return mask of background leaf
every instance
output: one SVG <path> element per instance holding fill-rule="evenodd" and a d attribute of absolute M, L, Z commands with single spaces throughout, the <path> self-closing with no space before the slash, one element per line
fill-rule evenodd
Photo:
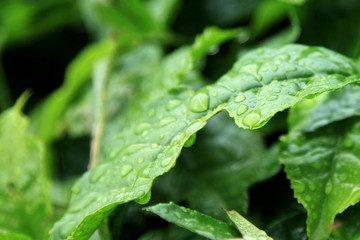
<path fill-rule="evenodd" d="M 28 121 L 20 112 L 24 99 L 20 99 L 15 107 L 4 112 L 0 117 L 0 166 L 1 172 L 0 177 L 1 181 L 0 188 L 0 229 L 23 234 L 36 239 L 46 239 L 51 222 L 50 213 L 51 215 L 50 195 L 50 185 L 44 170 L 44 156 L 42 143 L 36 138 L 27 133 L 28 125 Z M 12 238 L 16 238 L 12 234 Z"/>

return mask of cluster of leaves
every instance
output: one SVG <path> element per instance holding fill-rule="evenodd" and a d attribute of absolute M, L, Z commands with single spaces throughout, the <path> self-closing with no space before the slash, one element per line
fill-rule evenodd
<path fill-rule="evenodd" d="M 47 97 L 26 116 L 21 112 L 30 94 L 25 92 L 12 108 L 4 73 L 0 67 L 0 106 L 3 111 L 0 117 L 0 239 L 142 239 L 247 239 L 268 240 L 272 239 L 349 240 L 360 239 L 359 213 L 360 183 L 360 68 L 355 59 L 360 57 L 359 4 L 356 0 L 339 1 L 311 0 L 234 0 L 190 1 L 168 0 L 78 0 L 77 5 L 67 0 L 38 1 L 10 0 L 0 2 L 0 51 L 43 36 L 68 24 L 83 22 L 94 41 L 83 49 L 67 68 L 63 85 Z M 66 174 L 74 164 L 62 159 L 63 168 L 56 165 L 59 160 L 58 142 L 86 137 L 89 141 L 91 155 L 85 162 L 72 156 L 79 165 L 89 165 L 82 175 Z M 68 154 L 73 156 L 72 149 L 88 152 L 89 148 L 68 144 Z M 167 224 L 157 218 L 155 214 L 166 220 Z M 259 230 L 249 220 L 267 232 Z"/>

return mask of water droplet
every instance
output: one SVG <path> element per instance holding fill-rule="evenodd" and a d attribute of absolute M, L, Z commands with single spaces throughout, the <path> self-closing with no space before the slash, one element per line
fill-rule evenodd
<path fill-rule="evenodd" d="M 237 109 L 237 114 L 240 115 L 244 113 L 248 110 L 248 106 L 244 104 L 240 105 Z"/>
<path fill-rule="evenodd" d="M 305 188 L 305 186 L 302 182 L 294 181 L 290 184 L 292 184 L 293 189 L 299 193 L 300 193 L 304 192 Z"/>
<path fill-rule="evenodd" d="M 177 218 L 182 219 L 182 215 L 178 212 L 176 212 L 174 213 Z"/>
<path fill-rule="evenodd" d="M 190 110 L 197 113 L 207 111 L 209 107 L 209 98 L 210 100 L 208 93 L 206 89 L 203 89 L 199 91 L 190 99 L 189 106 Z"/>
<path fill-rule="evenodd" d="M 310 195 L 306 195 L 304 199 L 305 199 L 306 202 L 311 202 L 312 199 Z"/>
<path fill-rule="evenodd" d="M 243 119 L 243 123 L 245 127 L 247 127 L 251 129 L 257 126 L 261 118 L 259 111 L 255 110 L 246 115 Z"/>
<path fill-rule="evenodd" d="M 274 101 L 278 99 L 278 96 L 276 95 L 270 95 L 272 96 L 268 96 L 267 99 L 269 101 Z"/>
<path fill-rule="evenodd" d="M 208 55 L 215 55 L 219 52 L 220 48 L 218 46 L 214 45 L 215 46 L 212 46 L 209 48 Z"/>
<path fill-rule="evenodd" d="M 139 163 L 143 163 L 145 159 L 144 157 L 140 157 L 138 160 Z"/>
<path fill-rule="evenodd" d="M 71 189 L 72 193 L 74 194 L 78 194 L 80 191 L 81 190 L 80 187 L 76 186 L 73 186 Z"/>
<path fill-rule="evenodd" d="M 290 59 L 290 55 L 286 54 L 282 54 L 278 56 L 278 59 L 287 61 L 288 60 Z"/>
<path fill-rule="evenodd" d="M 244 101 L 246 98 L 243 94 L 242 94 L 238 96 L 234 99 L 235 103 L 239 103 Z"/>
<path fill-rule="evenodd" d="M 326 186 L 325 188 L 325 192 L 326 194 L 330 194 L 333 188 L 333 184 L 329 181 Z"/>
<path fill-rule="evenodd" d="M 172 161 L 173 158 L 171 157 L 167 157 L 162 160 L 160 166 L 166 168 L 164 167 L 168 167 L 168 166 Z"/>
<path fill-rule="evenodd" d="M 158 137 L 161 139 L 163 139 L 165 136 L 165 134 L 163 133 Z"/>
<path fill-rule="evenodd" d="M 84 198 L 79 198 L 72 202 L 71 202 L 69 210 L 70 213 L 74 213 L 84 209 L 91 203 L 96 199 L 96 195 L 94 194 L 89 194 L 83 197 Z"/>
<path fill-rule="evenodd" d="M 140 190 L 138 191 L 137 191 L 135 195 L 136 195 L 137 198 L 141 198 L 145 196 L 145 191 L 141 190 Z"/>
<path fill-rule="evenodd" d="M 258 81 L 261 81 L 262 79 L 262 75 L 261 77 L 258 73 L 260 66 L 259 64 L 250 64 L 242 66 L 242 69 L 244 69 L 246 73 L 247 72 L 253 75 L 257 78 Z"/>
<path fill-rule="evenodd" d="M 114 159 L 119 154 L 123 148 L 122 146 L 120 147 L 118 147 L 111 151 L 109 155 L 109 157 L 110 159 Z"/>
<path fill-rule="evenodd" d="M 138 134 L 142 133 L 146 130 L 148 130 L 151 126 L 151 124 L 149 123 L 141 123 L 137 125 L 135 129 L 134 133 L 138 135 Z"/>
<path fill-rule="evenodd" d="M 103 164 L 101 165 L 99 165 L 90 171 L 90 173 L 89 177 L 90 183 L 95 183 L 104 175 L 107 170 L 107 165 Z"/>
<path fill-rule="evenodd" d="M 76 226 L 75 222 L 71 221 L 69 222 L 64 222 L 61 227 L 59 231 L 60 235 L 61 238 L 65 239 L 69 236 L 70 236 L 73 231 L 75 230 L 77 225 Z"/>
<path fill-rule="evenodd" d="M 139 199 L 136 200 L 137 203 L 142 205 L 148 203 L 150 201 L 151 197 L 151 191 L 148 191 L 144 196 Z"/>
<path fill-rule="evenodd" d="M 195 122 L 194 122 L 187 126 L 185 130 L 185 136 L 190 136 L 206 125 L 206 122 L 201 121 L 197 121 Z"/>
<path fill-rule="evenodd" d="M 169 111 L 170 111 L 176 108 L 182 104 L 180 100 L 176 99 L 171 99 L 173 100 L 169 100 L 166 105 L 166 110 Z"/>
<path fill-rule="evenodd" d="M 278 70 L 278 67 L 274 65 L 272 67 L 271 65 L 271 69 L 274 73 L 275 72 Z"/>
<path fill-rule="evenodd" d="M 310 190 L 314 191 L 316 188 L 315 184 L 311 183 L 309 185 Z"/>
<path fill-rule="evenodd" d="M 297 67 L 293 66 L 288 68 L 284 71 L 287 72 L 289 72 L 287 73 L 292 72 L 297 70 Z"/>
<path fill-rule="evenodd" d="M 165 118 L 160 121 L 159 126 L 162 127 L 163 127 L 172 123 L 176 121 L 176 118 L 172 117 L 167 117 L 169 118 Z"/>
<path fill-rule="evenodd" d="M 150 109 L 148 113 L 148 117 L 150 117 L 150 118 L 155 116 L 155 109 L 153 108 L 154 109 Z"/>
<path fill-rule="evenodd" d="M 121 176 L 124 177 L 128 175 L 133 169 L 133 167 L 131 165 L 127 164 L 123 166 L 122 167 L 120 173 Z"/>
<path fill-rule="evenodd" d="M 241 32 L 243 33 L 240 33 L 237 39 L 237 40 L 239 43 L 243 43 L 247 41 L 249 38 L 249 34 L 245 32 Z"/>
<path fill-rule="evenodd" d="M 196 139 L 196 133 L 195 133 L 191 135 L 189 139 L 185 142 L 184 147 L 190 147 L 195 143 Z"/>

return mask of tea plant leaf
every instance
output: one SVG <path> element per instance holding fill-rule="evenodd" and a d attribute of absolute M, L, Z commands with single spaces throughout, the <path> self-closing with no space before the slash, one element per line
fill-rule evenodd
<path fill-rule="evenodd" d="M 32 114 L 32 130 L 45 142 L 49 142 L 56 134 L 59 122 L 65 113 L 67 107 L 76 96 L 81 89 L 90 79 L 93 64 L 99 59 L 109 54 L 113 49 L 113 44 L 109 41 L 104 41 L 89 46 L 82 51 L 69 66 L 66 73 L 64 85 L 53 93 L 44 103 L 38 110 Z"/>
<path fill-rule="evenodd" d="M 243 238 L 249 240 L 255 239 L 258 240 L 274 240 L 268 236 L 265 232 L 259 229 L 234 210 L 231 211 L 226 211 L 226 212 L 228 216 L 235 225 L 237 228 L 241 233 Z"/>
<path fill-rule="evenodd" d="M 293 188 L 297 199 L 308 210 L 307 229 L 309 239 L 320 240 L 327 239 L 330 233 L 330 227 L 334 220 L 336 215 L 360 200 L 360 182 L 359 178 L 360 170 L 359 160 L 360 153 L 359 149 L 360 137 L 360 123 L 358 118 L 345 120 L 328 126 L 311 133 L 302 133 L 296 132 L 282 138 L 280 157 L 280 161 L 285 165 L 285 170 Z"/>
<path fill-rule="evenodd" d="M 339 89 L 350 83 L 359 82 L 359 66 L 349 59 L 326 49 L 299 45 L 288 45 L 278 49 L 261 49 L 251 52 L 236 63 L 232 69 L 215 83 L 204 87 L 195 92 L 190 87 L 184 86 L 171 89 L 165 94 L 142 101 L 141 112 L 135 119 L 129 118 L 127 122 L 122 119 L 107 126 L 109 134 L 103 138 L 104 145 L 105 161 L 89 172 L 85 173 L 73 188 L 73 194 L 68 211 L 53 229 L 52 239 L 86 239 L 115 206 L 132 200 L 144 198 L 150 190 L 153 180 L 171 169 L 174 165 L 184 143 L 195 133 L 205 126 L 207 120 L 220 111 L 226 110 L 240 128 L 253 129 L 262 127 L 275 114 L 294 105 L 306 97 L 310 97 L 323 92 Z"/>
<path fill-rule="evenodd" d="M 50 196 L 50 186 L 44 170 L 43 154 L 43 146 L 39 140 L 27 133 L 28 127 L 28 119 L 23 116 L 20 112 L 24 101 L 21 97 L 16 106 L 6 111 L 0 115 L 0 218 L 0 229 L 11 232 L 20 233 L 36 239 L 46 239 L 50 225 L 48 218 L 51 213 Z M 14 235 L 10 235 L 15 238 Z"/>
<path fill-rule="evenodd" d="M 158 215 L 166 220 L 179 226 L 187 229 L 209 239 L 223 239 L 235 237 L 240 236 L 233 227 L 226 223 L 218 220 L 211 217 L 198 212 L 187 208 L 181 207 L 173 203 L 168 204 L 157 204 L 157 205 L 145 208 L 145 209 L 154 213 Z"/>
<path fill-rule="evenodd" d="M 313 131 L 332 122 L 341 120 L 353 116 L 360 116 L 360 94 L 359 96 L 360 86 L 354 85 L 352 86 L 346 86 L 344 89 L 332 92 L 325 93 L 313 99 L 305 99 L 291 109 L 288 121 L 290 126 L 291 131 Z"/>

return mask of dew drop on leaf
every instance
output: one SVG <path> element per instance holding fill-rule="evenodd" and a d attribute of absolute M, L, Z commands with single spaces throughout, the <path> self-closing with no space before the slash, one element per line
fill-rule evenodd
<path fill-rule="evenodd" d="M 305 192 L 304 191 L 306 187 L 305 186 L 302 182 L 293 181 L 292 185 L 295 191 L 296 191 L 299 193 Z"/>
<path fill-rule="evenodd" d="M 72 193 L 77 194 L 80 192 L 80 188 L 77 186 L 75 186 L 71 188 Z"/>
<path fill-rule="evenodd" d="M 293 66 L 288 68 L 284 71 L 286 72 L 290 73 L 288 72 L 293 72 L 297 70 L 297 67 Z"/>
<path fill-rule="evenodd" d="M 166 105 L 166 110 L 169 111 L 170 111 L 176 108 L 182 104 L 180 100 L 176 99 L 171 99 L 173 100 L 169 100 Z"/>
<path fill-rule="evenodd" d="M 248 110 L 248 106 L 244 104 L 240 105 L 237 109 L 237 114 L 240 115 L 244 113 Z"/>
<path fill-rule="evenodd" d="M 196 133 L 195 133 L 193 134 L 192 134 L 188 140 L 184 143 L 184 147 L 190 147 L 195 143 L 196 139 Z"/>
<path fill-rule="evenodd" d="M 150 201 L 151 197 L 151 191 L 149 191 L 144 195 L 144 193 L 141 194 L 145 196 L 141 197 L 141 198 L 136 200 L 136 202 L 139 204 L 143 204 L 141 205 L 148 203 Z"/>
<path fill-rule="evenodd" d="M 207 111 L 209 107 L 209 96 L 207 90 L 200 90 L 191 98 L 189 103 L 189 107 L 192 112 L 197 112 L 195 113 Z"/>
<path fill-rule="evenodd" d="M 107 165 L 100 165 L 96 167 L 91 171 L 90 170 L 90 174 L 89 178 L 91 183 L 96 183 L 105 173 L 107 169 Z"/>
<path fill-rule="evenodd" d="M 325 188 L 325 192 L 326 194 L 330 194 L 333 188 L 333 184 L 329 181 L 326 186 Z"/>
<path fill-rule="evenodd" d="M 141 123 L 137 125 L 135 129 L 135 132 L 134 133 L 138 135 L 139 134 L 147 130 L 151 127 L 151 124 L 149 123 Z"/>
<path fill-rule="evenodd" d="M 274 101 L 278 99 L 278 96 L 277 95 L 274 95 L 267 97 L 267 100 L 270 101 Z"/>
<path fill-rule="evenodd" d="M 120 175 L 123 177 L 127 176 L 133 169 L 133 167 L 131 165 L 127 164 L 123 166 L 122 167 L 120 171 Z"/>
<path fill-rule="evenodd" d="M 243 124 L 247 127 L 252 128 L 256 126 L 259 122 L 261 118 L 261 116 L 259 112 L 255 110 L 256 111 L 251 112 L 245 116 L 243 120 Z"/>
<path fill-rule="evenodd" d="M 160 167 L 166 167 L 171 163 L 172 159 L 172 157 L 167 157 L 162 160 L 160 165 L 162 166 Z"/>
<path fill-rule="evenodd" d="M 243 102 L 246 98 L 243 94 L 242 94 L 238 96 L 233 100 L 237 103 Z"/>

